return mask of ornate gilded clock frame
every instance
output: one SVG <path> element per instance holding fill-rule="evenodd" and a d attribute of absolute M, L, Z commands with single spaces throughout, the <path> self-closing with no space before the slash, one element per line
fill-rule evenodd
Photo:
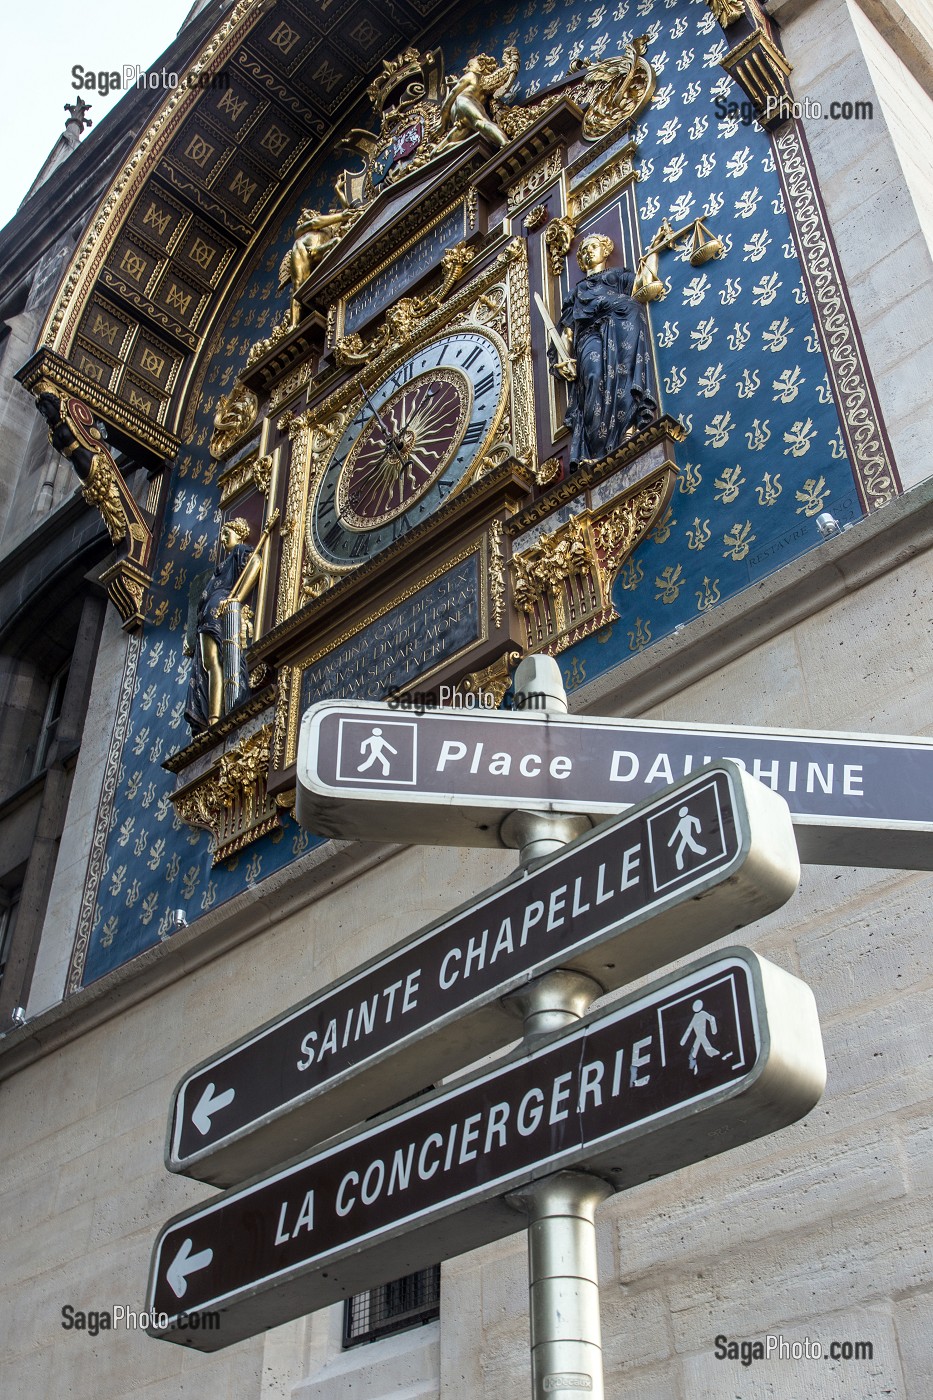
<path fill-rule="evenodd" d="M 537 280 L 552 315 L 556 311 L 566 261 L 575 241 L 623 197 L 631 205 L 637 178 L 636 148 L 625 132 L 652 95 L 655 81 L 642 39 L 635 42 L 628 67 L 638 80 L 633 90 L 622 59 L 604 73 L 588 72 L 582 84 L 519 109 L 496 111 L 512 143 L 485 165 L 466 147 L 451 164 L 448 184 L 412 183 L 417 192 L 397 222 L 371 225 L 373 236 L 355 241 L 367 218 L 359 218 L 297 295 L 305 316 L 296 327 L 284 324 L 250 353 L 248 382 L 261 387 L 265 421 L 256 451 L 273 462 L 269 507 L 279 498 L 282 509 L 275 616 L 265 606 L 264 633 L 251 653 L 255 682 L 274 673 L 278 680 L 271 735 L 269 790 L 288 806 L 304 671 L 459 560 L 478 550 L 483 582 L 483 626 L 498 588 L 502 610 L 520 621 L 514 635 L 522 649 L 558 652 L 616 619 L 612 583 L 635 546 L 659 524 L 674 484 L 673 444 L 683 434 L 669 419 L 629 443 L 585 482 L 578 474 L 528 505 L 513 491 L 506 513 L 485 521 L 482 540 L 452 542 L 447 555 L 426 560 L 418 581 L 403 572 L 426 533 L 392 547 L 360 570 L 356 583 L 369 585 L 375 599 L 338 627 L 337 608 L 357 593 L 352 570 L 332 565 L 313 549 L 305 527 L 315 492 L 361 399 L 357 381 L 370 388 L 384 382 L 419 344 L 464 326 L 500 334 L 508 350 L 509 387 L 475 460 L 430 526 L 450 533 L 449 516 L 504 464 L 516 479 L 546 487 L 556 472 L 561 435 L 559 385 L 547 382 L 545 420 L 535 419 L 528 241 L 512 237 L 518 219 L 529 236 L 541 233 Z M 347 302 L 458 207 L 462 204 L 467 243 L 446 253 L 440 286 L 427 295 L 415 278 L 414 294 L 365 316 L 357 323 L 363 334 L 345 335 Z M 286 500 L 280 500 L 284 450 L 271 445 L 270 417 L 288 406 L 275 425 L 290 441 L 291 459 Z M 316 335 L 324 348 L 324 384 L 319 390 L 308 346 Z M 490 235 L 476 218 L 478 193 L 499 220 Z M 501 695 L 502 675 L 478 664 Z M 340 368 L 355 370 L 332 388 Z M 400 182 L 419 164 L 392 174 Z M 418 680 L 430 682 L 430 667 Z"/>
<path fill-rule="evenodd" d="M 336 442 L 363 399 L 357 386 L 360 378 L 368 388 L 394 373 L 415 346 L 455 330 L 473 329 L 488 335 L 500 347 L 507 382 L 494 419 L 471 467 L 451 494 L 451 501 L 507 455 L 531 472 L 536 462 L 533 423 L 527 251 L 523 240 L 513 239 L 460 287 L 453 295 L 407 334 L 400 332 L 383 351 L 369 362 L 360 376 L 346 379 L 335 391 L 288 422 L 293 465 L 285 511 L 278 601 L 274 621 L 276 628 L 298 613 L 302 606 L 334 583 L 340 572 L 316 554 L 306 535 L 305 526 L 314 492 L 330 462 Z"/>

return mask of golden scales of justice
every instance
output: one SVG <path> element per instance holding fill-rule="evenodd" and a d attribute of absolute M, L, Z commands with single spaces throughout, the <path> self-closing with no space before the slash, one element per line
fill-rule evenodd
<path fill-rule="evenodd" d="M 724 253 L 723 241 L 711 231 L 702 218 L 698 218 L 678 231 L 674 230 L 667 219 L 663 220 L 647 251 L 639 260 L 632 292 L 634 298 L 644 303 L 662 299 L 666 293 L 665 285 L 659 276 L 659 256 L 661 252 L 674 247 L 677 243 L 693 235 L 689 260 L 692 267 L 699 267 Z"/>
<path fill-rule="evenodd" d="M 663 220 L 646 253 L 639 258 L 632 291 L 633 298 L 644 304 L 661 299 L 666 295 L 667 288 L 659 276 L 659 257 L 661 252 L 674 247 L 680 241 L 691 237 L 690 265 L 699 267 L 725 253 L 723 241 L 712 232 L 701 216 L 679 230 L 674 230 L 667 218 Z M 559 363 L 573 363 L 572 353 L 550 315 L 541 295 L 535 292 L 535 300 L 549 338 L 557 354 Z"/>

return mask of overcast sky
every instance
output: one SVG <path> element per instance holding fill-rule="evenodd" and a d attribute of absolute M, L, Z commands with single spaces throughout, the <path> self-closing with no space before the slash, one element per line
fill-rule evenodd
<path fill-rule="evenodd" d="M 123 94 L 119 90 L 102 99 L 97 92 L 77 91 L 73 85 L 73 65 L 95 72 L 121 70 L 124 64 L 137 64 L 145 70 L 169 45 L 190 9 L 193 0 L 159 0 L 159 4 L 142 4 L 137 0 L 95 0 L 89 7 L 71 0 L 5 0 L 0 49 L 0 94 L 2 98 L 2 180 L 0 184 L 0 228 L 11 219 L 65 125 L 64 103 L 74 103 L 79 95 L 93 105 L 89 115 L 96 124 Z"/>

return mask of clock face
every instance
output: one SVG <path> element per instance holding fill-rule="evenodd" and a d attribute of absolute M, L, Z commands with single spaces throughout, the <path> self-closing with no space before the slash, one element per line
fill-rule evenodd
<path fill-rule="evenodd" d="M 449 496 L 484 449 L 499 423 L 506 385 L 505 352 L 489 335 L 478 331 L 456 331 L 435 339 L 420 347 L 380 384 L 365 392 L 361 407 L 344 432 L 318 484 L 309 522 L 310 542 L 316 554 L 331 568 L 349 568 L 375 555 L 429 515 Z"/>

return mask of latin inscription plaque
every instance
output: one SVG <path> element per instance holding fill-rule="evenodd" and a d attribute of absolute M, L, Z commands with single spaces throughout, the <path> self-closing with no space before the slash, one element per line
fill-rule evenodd
<path fill-rule="evenodd" d="M 318 701 L 336 696 L 376 700 L 448 661 L 483 637 L 483 620 L 480 587 L 480 558 L 476 551 L 362 627 L 354 635 L 303 670 L 300 701 L 303 709 Z"/>

